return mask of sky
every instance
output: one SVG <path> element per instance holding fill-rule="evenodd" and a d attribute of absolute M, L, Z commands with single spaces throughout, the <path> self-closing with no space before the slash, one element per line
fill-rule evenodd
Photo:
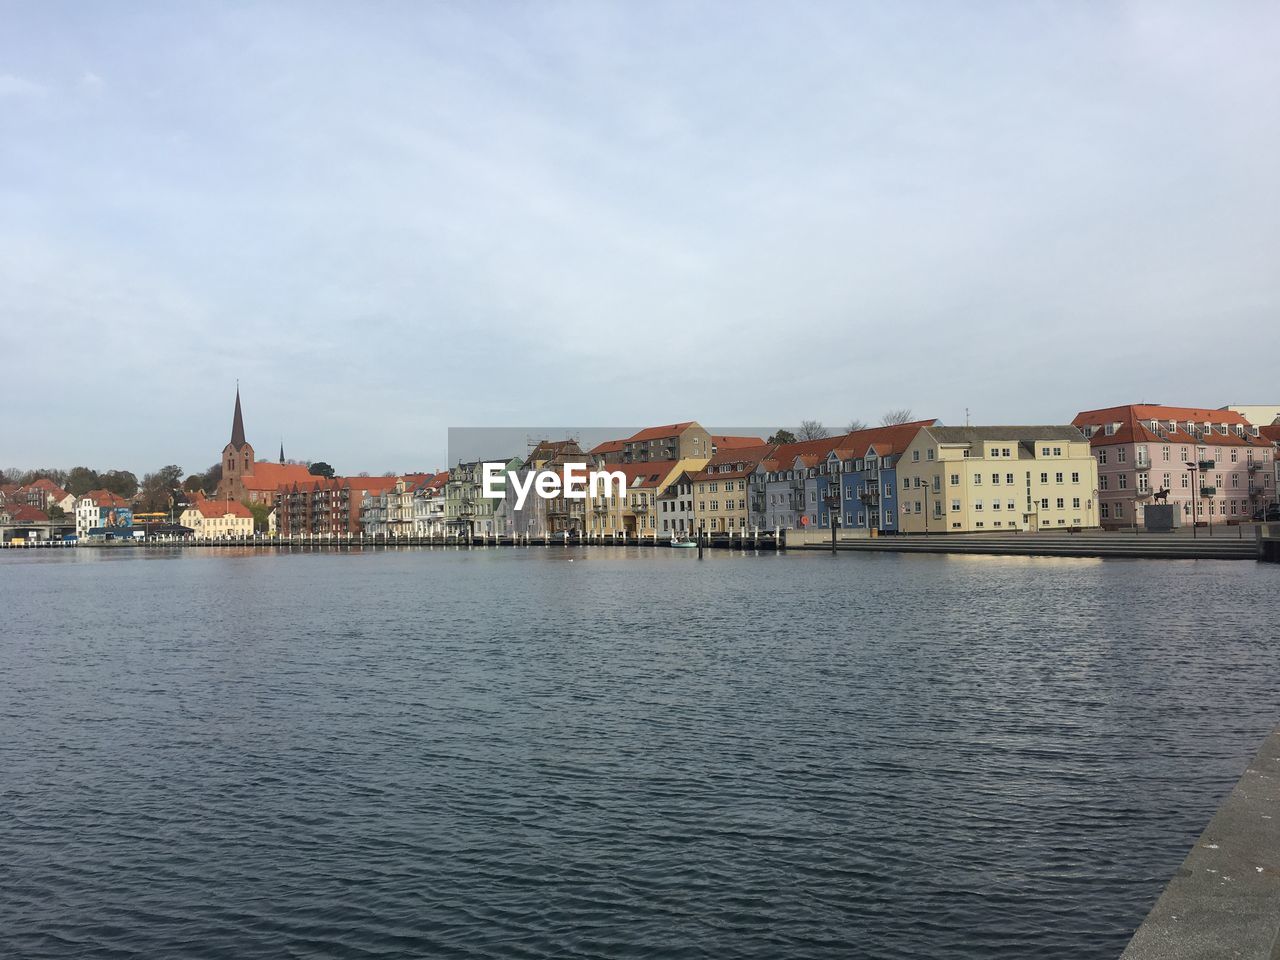
<path fill-rule="evenodd" d="M 204 470 L 227 442 L 237 379 L 249 438 L 261 455 L 328 461 L 343 473 L 444 467 L 448 427 L 677 422 L 841 425 L 899 407 L 952 422 L 1061 423 L 1080 410 L 1137 401 L 1206 406 L 1280 401 L 1280 5 L 1265 2 L 703 3 L 33 3 L 0 1 L 0 400 L 0 465 Z"/>

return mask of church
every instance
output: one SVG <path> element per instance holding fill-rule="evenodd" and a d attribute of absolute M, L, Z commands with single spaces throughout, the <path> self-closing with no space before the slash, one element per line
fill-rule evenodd
<path fill-rule="evenodd" d="M 255 460 L 254 448 L 246 441 L 239 390 L 237 385 L 230 442 L 223 449 L 221 458 L 222 474 L 216 494 L 217 499 L 228 499 L 251 504 L 274 504 L 278 487 L 294 483 L 304 483 L 315 479 L 305 465 L 285 464 L 282 443 L 279 463 Z"/>

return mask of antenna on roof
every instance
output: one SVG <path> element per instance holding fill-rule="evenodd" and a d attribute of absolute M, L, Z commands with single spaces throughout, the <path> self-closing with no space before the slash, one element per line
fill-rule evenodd
<path fill-rule="evenodd" d="M 965 426 L 968 427 L 970 426 L 970 412 L 968 406 L 965 409 Z"/>

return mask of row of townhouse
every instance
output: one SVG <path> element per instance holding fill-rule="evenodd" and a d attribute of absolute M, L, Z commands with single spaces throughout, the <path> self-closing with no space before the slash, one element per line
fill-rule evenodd
<path fill-rule="evenodd" d="M 1118 526 L 1141 523 L 1145 504 L 1166 501 L 1179 505 L 1187 520 L 1242 519 L 1276 500 L 1280 424 L 1255 426 L 1237 411 L 1135 405 L 1081 413 L 1073 424 L 947 427 L 934 418 L 863 430 L 818 440 L 769 445 L 759 437 L 713 435 L 693 421 L 648 428 L 584 452 L 574 440 L 543 441 L 524 457 L 460 463 L 441 473 L 390 478 L 315 478 L 277 491 L 277 523 L 281 534 L 362 532 L 390 536 L 591 536 L 667 537 L 697 533 L 741 535 L 753 530 L 841 527 L 866 533 L 948 533 Z M 570 462 L 615 472 L 623 478 L 623 497 L 600 490 L 585 497 L 530 495 L 520 508 L 501 482 L 495 496 L 484 496 L 484 463 L 496 463 L 523 486 L 542 473 L 560 474 Z"/>
<path fill-rule="evenodd" d="M 599 493 L 580 502 L 565 529 L 595 535 L 662 537 L 688 535 L 699 531 L 740 536 L 754 530 L 837 526 L 871 532 L 952 532 L 1097 526 L 1096 465 L 1083 432 L 1069 425 L 945 428 L 930 419 L 798 443 L 727 446 L 707 458 L 607 463 L 594 448 L 595 462 L 624 476 L 626 496 L 619 498 Z M 494 506 L 497 533 L 512 532 L 501 524 L 505 508 L 500 500 Z M 554 515 L 559 508 L 554 500 L 547 509 Z"/>
<path fill-rule="evenodd" d="M 312 477 L 306 482 L 296 481 L 280 486 L 275 493 L 275 524 L 280 536 L 345 536 L 363 533 L 362 517 L 367 497 L 385 495 L 402 483 L 416 484 L 426 479 L 428 475 L 417 474 L 400 477 Z"/>
<path fill-rule="evenodd" d="M 430 537 L 443 535 L 445 528 L 445 489 L 450 473 L 445 471 L 423 476 L 414 475 L 398 478 L 392 487 L 379 491 L 365 491 L 361 501 L 360 518 L 360 529 L 365 535 L 377 537 Z"/>

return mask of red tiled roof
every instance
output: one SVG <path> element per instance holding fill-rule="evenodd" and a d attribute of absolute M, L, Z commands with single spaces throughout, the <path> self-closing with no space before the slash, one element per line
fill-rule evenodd
<path fill-rule="evenodd" d="M 623 450 L 626 441 L 620 439 L 605 441 L 597 445 L 590 450 L 589 454 L 595 456 L 600 456 L 609 453 L 619 452 Z"/>
<path fill-rule="evenodd" d="M 1280 424 L 1274 424 L 1270 425 L 1262 426 L 1259 429 L 1260 436 L 1275 443 L 1280 443 Z"/>
<path fill-rule="evenodd" d="M 741 462 L 758 462 L 771 454 L 775 447 L 758 440 L 755 445 L 747 446 L 733 447 L 726 449 L 718 449 L 708 462 L 708 466 Z"/>
<path fill-rule="evenodd" d="M 422 487 L 434 490 L 439 490 L 446 487 L 449 477 L 449 470 L 441 471 L 429 476 L 421 485 Z"/>
<path fill-rule="evenodd" d="M 764 438 L 747 436 L 717 435 L 712 435 L 711 440 L 717 451 L 723 450 L 749 448 L 766 445 Z"/>
<path fill-rule="evenodd" d="M 625 442 L 633 443 L 675 436 L 680 434 L 695 424 L 695 421 L 688 421 L 674 424 L 645 428 L 628 438 Z"/>
<path fill-rule="evenodd" d="M 691 475 L 692 481 L 715 480 L 723 480 L 736 479 L 751 476 L 755 471 L 755 465 L 742 469 L 719 472 L 711 472 L 705 469 Z"/>
<path fill-rule="evenodd" d="M 5 509 L 12 521 L 18 523 L 26 523 L 46 521 L 49 519 L 43 511 L 36 507 L 24 504 Z"/>
<path fill-rule="evenodd" d="M 627 489 L 637 489 L 655 487 L 669 474 L 676 465 L 677 461 L 651 461 L 647 462 L 608 464 L 603 470 L 621 472 L 626 478 Z"/>
<path fill-rule="evenodd" d="M 253 518 L 253 512 L 240 501 L 227 499 L 218 500 L 197 496 L 191 502 L 190 506 L 207 518 L 219 518 L 231 515 L 240 518 Z"/>
<path fill-rule="evenodd" d="M 308 468 L 299 464 L 280 464 L 267 461 L 258 461 L 253 464 L 253 473 L 242 478 L 243 485 L 246 490 L 263 491 L 275 491 L 280 485 L 295 482 L 305 482 L 313 478 Z"/>
<path fill-rule="evenodd" d="M 51 480 L 43 477 L 32 482 L 28 487 L 42 490 L 52 495 L 54 499 L 59 500 L 65 499 L 67 492 Z"/>
<path fill-rule="evenodd" d="M 813 466 L 825 459 L 829 453 L 836 450 L 841 458 L 862 458 L 873 446 L 878 457 L 901 452 L 908 446 L 921 428 L 936 424 L 936 419 L 927 419 L 901 424 L 868 428 L 851 433 L 815 440 L 797 442 L 778 446 L 771 457 L 779 463 L 778 469 L 788 469 L 797 457 L 807 466 Z"/>
<path fill-rule="evenodd" d="M 1072 422 L 1075 427 L 1089 426 L 1098 428 L 1090 438 L 1091 445 L 1100 446 L 1133 443 L 1170 443 L 1224 446 L 1254 446 L 1260 441 L 1252 435 L 1252 427 L 1242 415 L 1233 411 L 1137 404 L 1080 412 Z M 1230 428 L 1226 435 L 1216 431 L 1200 437 L 1185 430 L 1188 420 L 1194 425 L 1209 423 L 1214 427 L 1225 425 Z M 1234 430 L 1238 426 L 1248 428 L 1245 437 L 1238 436 Z M 1112 424 L 1118 424 L 1114 433 L 1107 435 L 1104 428 Z M 1161 429 L 1159 434 L 1149 428 L 1153 419 Z M 1169 422 L 1175 423 L 1175 429 L 1169 430 Z"/>
<path fill-rule="evenodd" d="M 127 501 L 115 494 L 105 489 L 98 489 L 86 493 L 83 498 L 90 498 L 98 507 L 125 507 L 128 505 Z"/>

